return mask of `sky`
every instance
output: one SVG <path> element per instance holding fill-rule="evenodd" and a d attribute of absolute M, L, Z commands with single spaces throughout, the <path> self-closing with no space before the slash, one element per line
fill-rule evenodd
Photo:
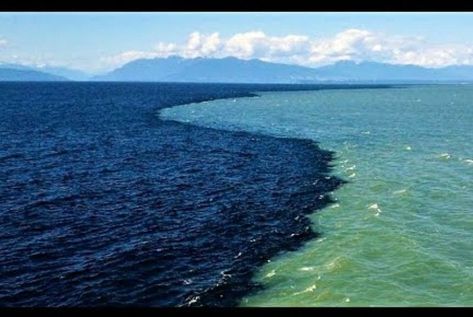
<path fill-rule="evenodd" d="M 177 55 L 188 58 L 203 57 L 220 58 L 230 56 L 246 59 L 256 58 L 267 61 L 302 65 L 312 67 L 330 64 L 343 60 L 371 61 L 400 64 L 411 64 L 429 67 L 441 67 L 449 65 L 473 64 L 473 13 L 250 13 L 195 13 L 0 13 L 0 62 L 40 66 L 44 65 L 69 67 L 92 73 L 106 72 L 135 59 L 162 57 Z"/>

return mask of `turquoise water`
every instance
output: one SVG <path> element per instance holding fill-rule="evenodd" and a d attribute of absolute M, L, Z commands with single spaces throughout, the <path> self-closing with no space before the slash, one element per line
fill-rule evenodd
<path fill-rule="evenodd" d="M 283 137 L 314 139 L 322 148 L 335 151 L 334 172 L 349 182 L 331 195 L 337 202 L 310 216 L 314 230 L 321 235 L 296 251 L 283 254 L 263 266 L 253 279 L 263 284 L 264 289 L 243 299 L 241 306 L 472 306 L 473 300 L 473 85 L 439 85 L 384 89 L 340 90 L 260 93 L 260 97 L 217 100 L 165 109 L 160 113 L 163 118 L 226 130 L 241 130 Z"/>

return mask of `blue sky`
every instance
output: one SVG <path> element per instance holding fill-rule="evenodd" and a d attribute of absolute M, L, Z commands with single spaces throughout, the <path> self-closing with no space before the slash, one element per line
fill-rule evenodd
<path fill-rule="evenodd" d="M 453 64 L 473 64 L 473 14 L 467 13 L 1 13 L 0 18 L 0 61 L 9 63 L 62 65 L 92 72 L 99 72 L 111 69 L 137 58 L 165 57 L 171 55 L 180 55 L 186 57 L 216 57 L 235 56 L 241 58 L 258 58 L 269 61 L 315 66 L 328 64 L 341 60 L 366 60 L 437 67 Z"/>

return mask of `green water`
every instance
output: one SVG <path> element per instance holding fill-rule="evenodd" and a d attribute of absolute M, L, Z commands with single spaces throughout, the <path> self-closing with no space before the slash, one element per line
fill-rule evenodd
<path fill-rule="evenodd" d="M 473 85 L 441 85 L 436 86 L 413 86 L 408 88 L 261 93 L 261 97 L 220 100 L 165 109 L 161 114 L 164 118 L 193 123 L 198 125 L 231 130 L 242 130 L 284 137 L 309 138 L 319 142 L 320 147 L 336 151 L 337 157 L 333 172 L 349 182 L 332 194 L 337 202 L 310 216 L 315 231 L 322 235 L 297 251 L 282 254 L 261 268 L 253 279 L 263 284 L 265 289 L 242 300 L 241 306 L 473 306 Z"/>

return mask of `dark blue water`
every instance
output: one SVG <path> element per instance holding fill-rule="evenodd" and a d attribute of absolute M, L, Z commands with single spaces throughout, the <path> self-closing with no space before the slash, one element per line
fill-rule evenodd
<path fill-rule="evenodd" d="M 257 90 L 298 89 L 290 86 L 99 83 L 0 83 L 0 306 L 77 306 L 132 305 L 157 306 L 198 305 L 225 306 L 235 305 L 242 296 L 258 287 L 250 281 L 255 269 L 277 253 L 297 248 L 305 241 L 315 236 L 304 214 L 324 206 L 331 199 L 326 194 L 342 184 L 338 178 L 327 178 L 333 153 L 322 151 L 313 142 L 207 129 L 159 119 L 156 113 L 160 108 L 217 98 L 243 96 Z"/>

